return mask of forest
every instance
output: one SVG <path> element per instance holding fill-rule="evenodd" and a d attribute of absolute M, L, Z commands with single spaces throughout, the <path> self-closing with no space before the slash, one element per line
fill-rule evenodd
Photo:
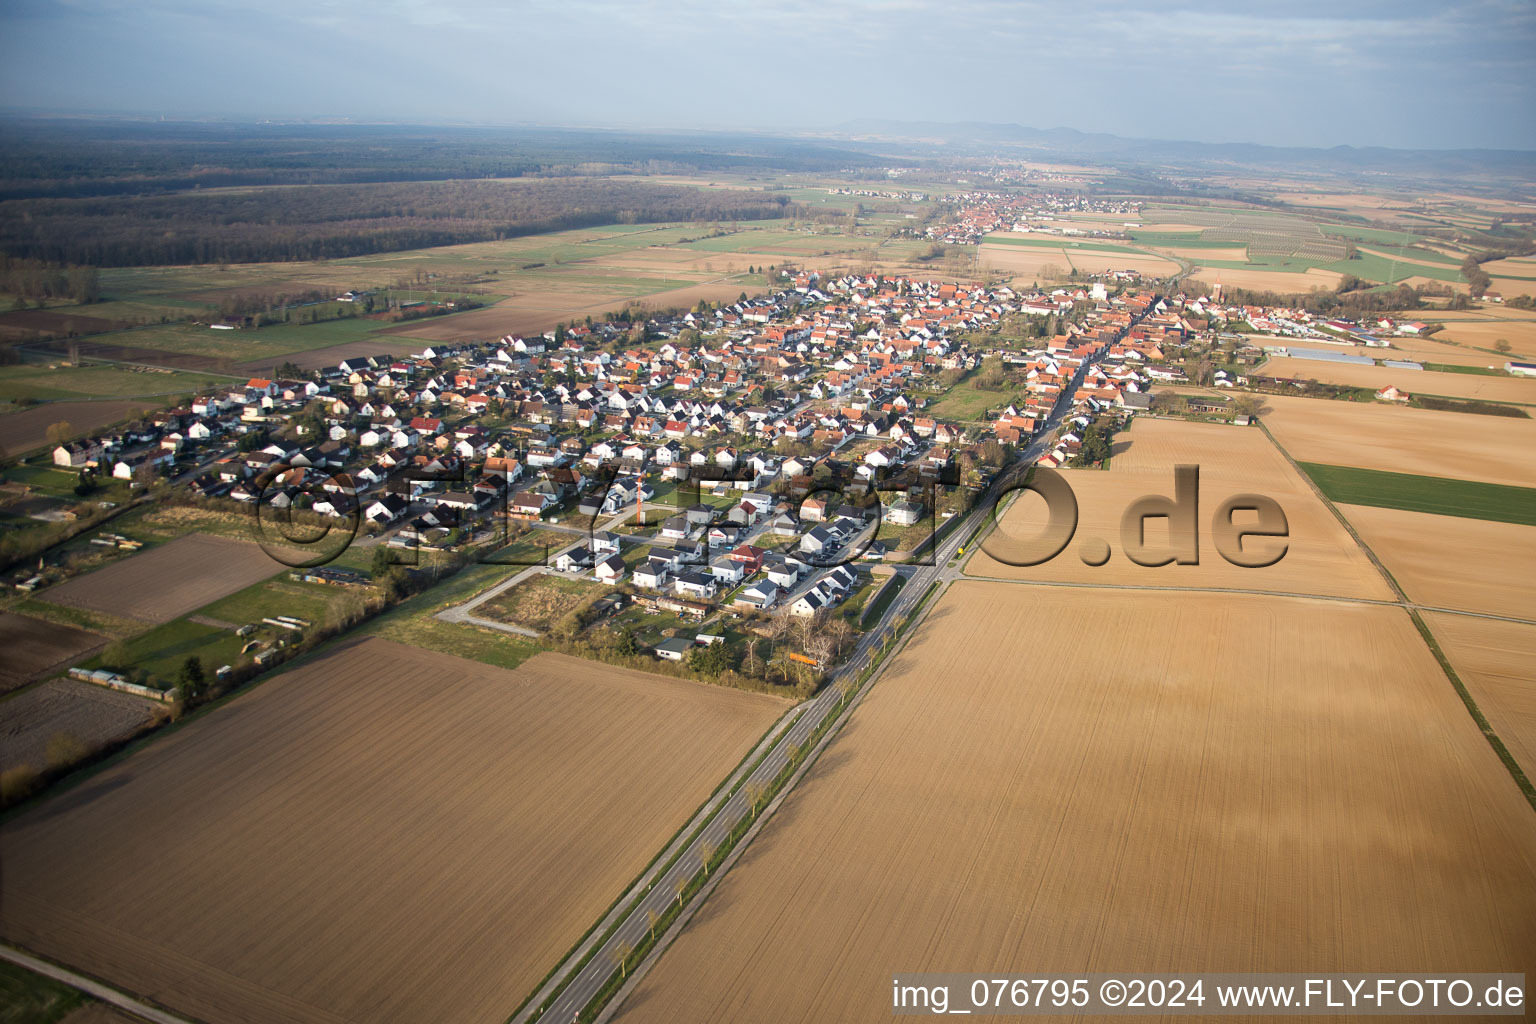
<path fill-rule="evenodd" d="M 714 172 L 867 170 L 912 165 L 913 161 L 860 151 L 851 143 L 836 147 L 808 141 L 719 133 L 655 134 L 587 130 L 349 125 L 110 122 L 0 119 L 0 199 L 140 195 L 219 187 L 366 183 L 463 179 Z"/>
<path fill-rule="evenodd" d="M 132 196 L 14 200 L 0 204 L 0 253 L 19 259 L 101 267 L 333 259 L 393 251 L 485 241 L 614 223 L 754 220 L 792 216 L 816 217 L 823 212 L 803 209 L 782 196 L 755 190 L 705 189 L 620 178 L 559 178 L 515 181 L 480 180 L 280 187 Z"/>

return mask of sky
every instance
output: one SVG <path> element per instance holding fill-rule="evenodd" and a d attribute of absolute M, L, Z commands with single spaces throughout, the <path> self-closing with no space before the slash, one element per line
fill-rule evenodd
<path fill-rule="evenodd" d="M 1280 145 L 1536 149 L 1536 0 L 1230 0 L 1033 2 L 1001 0 L 753 0 L 133 0 L 0 0 L 0 107 L 241 119 L 343 117 L 364 121 L 821 131 L 861 117 L 913 121 L 987 121 L 1145 137 Z"/>

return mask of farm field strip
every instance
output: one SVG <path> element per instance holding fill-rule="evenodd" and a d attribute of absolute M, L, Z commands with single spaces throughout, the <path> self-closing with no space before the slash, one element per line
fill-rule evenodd
<path fill-rule="evenodd" d="M 124 558 L 40 592 L 36 597 L 46 602 L 155 623 L 170 621 L 234 592 L 284 571 L 286 567 L 256 544 L 196 532 Z"/>
<path fill-rule="evenodd" d="M 373 639 L 343 646 L 275 678 L 140 749 L 82 784 L 8 823 L 1 837 L 5 938 L 203 1020 L 248 1015 L 308 1021 L 499 1021 L 782 713 L 783 701 L 543 653 L 513 672 Z M 152 877 L 109 869 L 121 864 L 154 864 Z M 201 808 L 194 828 L 181 810 L 191 802 Z M 247 869 L 231 874 L 225 866 L 236 856 Z M 164 886 L 173 884 L 181 899 L 165 899 Z"/>
<path fill-rule="evenodd" d="M 1338 509 L 1392 576 L 1409 599 L 1418 605 L 1536 622 L 1536 526 L 1462 519 L 1420 512 L 1340 503 Z"/>
<path fill-rule="evenodd" d="M 981 963 L 1001 972 L 1123 970 L 1259 970 L 1276 963 L 1362 970 L 1382 960 L 1426 969 L 1447 957 L 1519 967 L 1536 951 L 1536 822 L 1401 609 L 1287 599 L 1084 591 L 1050 595 L 997 583 L 955 583 L 893 665 L 682 935 L 618 1010 L 617 1021 L 886 1019 L 890 970 L 943 971 Z"/>
<path fill-rule="evenodd" d="M 1258 369 L 1263 375 L 1290 379 L 1311 380 L 1354 387 L 1377 389 L 1392 385 L 1414 394 L 1530 405 L 1536 405 L 1536 380 L 1502 376 L 1473 375 L 1422 370 L 1403 370 L 1377 365 L 1370 366 L 1284 357 L 1272 357 Z"/>
<path fill-rule="evenodd" d="M 4 651 L 4 659 L 0 663 L 0 695 L 38 679 L 63 670 L 107 643 L 108 638 L 100 634 L 7 611 L 0 613 L 0 651 Z"/>
<path fill-rule="evenodd" d="M 50 745 L 61 735 L 87 752 L 117 741 L 163 717 L 164 707 L 148 700 L 73 679 L 53 679 L 0 702 L 0 771 L 24 766 L 40 773 L 50 767 Z"/>
<path fill-rule="evenodd" d="M 1427 513 L 1443 516 L 1536 526 L 1536 488 L 1520 487 L 1341 466 L 1301 462 L 1302 469 L 1333 502 Z"/>
<path fill-rule="evenodd" d="M 53 447 L 48 438 L 49 427 L 61 422 L 68 423 L 74 434 L 91 433 L 116 423 L 139 417 L 166 403 L 152 399 L 129 400 L 109 399 L 97 401 L 88 400 L 48 402 L 19 411 L 0 414 L 0 448 L 10 455 L 21 455 L 43 447 Z"/>
<path fill-rule="evenodd" d="M 1261 420 L 1297 461 L 1399 472 L 1410 465 L 1421 475 L 1521 486 L 1530 485 L 1530 452 L 1536 449 L 1536 419 L 1487 417 L 1462 413 L 1398 407 L 1384 403 L 1361 403 L 1297 397 L 1265 395 Z"/>
<path fill-rule="evenodd" d="M 1031 491 L 1023 494 L 1003 513 L 995 532 L 984 541 L 967 566 L 968 575 L 1096 585 L 1121 584 L 1204 589 L 1274 591 L 1390 601 L 1392 594 L 1364 553 L 1260 430 L 1162 419 L 1140 419 L 1134 429 L 1116 436 L 1110 470 L 1059 470 L 1076 494 L 1079 520 L 1073 545 L 1045 564 L 1026 567 L 1007 564 L 1045 525 L 1047 509 L 1044 500 Z M 1200 466 L 1199 516 L 1196 521 L 1200 542 L 1198 565 L 1141 566 L 1130 561 L 1120 549 L 1123 512 L 1142 495 L 1174 495 L 1174 465 Z M 1285 556 L 1272 566 L 1254 568 L 1233 565 L 1216 552 L 1209 538 L 1210 518 L 1227 497 L 1246 493 L 1265 494 L 1280 504 L 1289 524 Z M 1151 519 L 1146 524 L 1147 543 L 1154 549 L 1189 540 L 1187 533 L 1172 537 L 1167 519 Z M 1111 547 L 1110 562 L 1094 568 L 1081 557 L 1096 538 Z M 1276 543 L 1257 538 L 1247 543 L 1259 546 Z"/>
<path fill-rule="evenodd" d="M 1490 724 L 1529 777 L 1536 777 L 1536 679 L 1532 676 L 1531 665 L 1536 663 L 1536 625 L 1429 612 L 1423 617 L 1449 661 Z"/>

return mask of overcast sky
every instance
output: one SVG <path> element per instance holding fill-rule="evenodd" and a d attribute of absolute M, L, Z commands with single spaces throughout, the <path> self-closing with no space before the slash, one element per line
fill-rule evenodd
<path fill-rule="evenodd" d="M 981 120 L 1149 137 L 1317 146 L 1536 148 L 1536 0 L 1340 0 L 1033 3 L 1004 1 L 688 0 L 139 0 L 0 0 L 0 105 L 21 108 L 285 118 L 335 116 L 372 120 L 770 129 L 829 128 L 856 117 L 946 121 Z"/>

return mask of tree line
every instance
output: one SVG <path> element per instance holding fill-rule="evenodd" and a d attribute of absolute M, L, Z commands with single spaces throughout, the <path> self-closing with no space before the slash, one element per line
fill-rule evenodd
<path fill-rule="evenodd" d="M 78 304 L 95 303 L 100 297 L 99 276 L 96 267 L 67 265 L 37 259 L 15 258 L 0 252 L 0 292 L 31 300 L 65 299 Z"/>
<path fill-rule="evenodd" d="M 352 257 L 382 252 L 486 241 L 617 223 L 637 224 L 682 221 L 733 221 L 787 218 L 816 219 L 825 212 L 758 191 L 702 189 L 629 180 L 555 179 L 523 182 L 467 181 L 368 184 L 324 188 L 290 187 L 251 191 L 101 198 L 17 200 L 0 204 L 0 251 L 23 260 L 102 266 L 135 266 L 192 263 L 299 261 Z"/>
<path fill-rule="evenodd" d="M 501 178 L 780 170 L 821 173 L 860 168 L 874 176 L 893 164 L 914 165 L 912 161 L 809 141 L 726 134 L 659 135 L 581 130 L 401 126 L 92 122 L 29 119 L 0 121 L 0 199 L 139 195 L 207 188 Z"/>

